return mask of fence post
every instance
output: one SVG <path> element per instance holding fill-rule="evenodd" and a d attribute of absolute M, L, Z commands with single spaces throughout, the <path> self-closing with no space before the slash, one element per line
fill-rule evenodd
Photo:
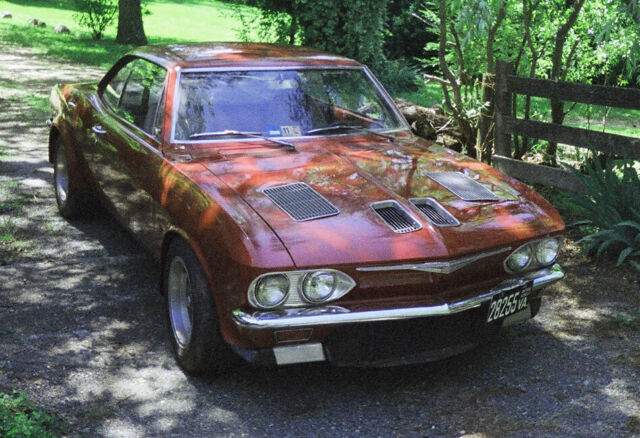
<path fill-rule="evenodd" d="M 507 84 L 507 76 L 512 73 L 512 63 L 504 60 L 498 60 L 496 66 L 496 79 L 495 110 L 494 114 L 495 126 L 495 142 L 494 146 L 496 154 L 511 158 L 511 136 L 505 132 L 505 126 L 504 117 L 511 117 L 511 94 L 508 89 Z"/>

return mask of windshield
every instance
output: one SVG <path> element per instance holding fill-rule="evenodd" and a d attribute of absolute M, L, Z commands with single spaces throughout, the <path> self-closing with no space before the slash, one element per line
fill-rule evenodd
<path fill-rule="evenodd" d="M 269 137 L 292 137 L 308 135 L 335 135 L 354 131 L 352 127 L 361 127 L 376 131 L 386 131 L 406 128 L 362 69 L 307 69 L 301 70 L 242 71 L 225 72 L 215 71 L 183 72 L 180 76 L 176 117 L 173 137 L 175 141 L 191 141 L 207 137 L 207 133 L 219 135 L 225 131 L 249 132 Z"/>

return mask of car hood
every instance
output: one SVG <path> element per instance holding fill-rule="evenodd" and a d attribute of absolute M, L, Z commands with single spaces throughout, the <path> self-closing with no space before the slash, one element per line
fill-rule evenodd
<path fill-rule="evenodd" d="M 365 138 L 336 137 L 297 143 L 297 151 L 269 148 L 265 144 L 250 149 L 246 147 L 209 149 L 205 147 L 193 148 L 192 155 L 247 202 L 273 230 L 283 243 L 298 267 L 373 263 L 410 260 L 447 259 L 491 249 L 514 245 L 521 241 L 562 230 L 564 226 L 557 212 L 543 199 L 528 188 L 491 167 L 450 150 L 427 142 L 403 139 L 389 141 L 372 137 Z M 306 221 L 295 221 L 264 194 L 264 189 L 297 182 L 304 182 L 340 210 L 337 215 Z M 464 201 L 429 177 L 429 172 L 460 172 L 482 184 L 501 199 L 490 202 Z M 371 203 L 393 199 L 422 224 L 421 230 L 402 234 L 394 232 L 372 209 Z M 461 223 L 457 227 L 440 227 L 432 225 L 408 202 L 410 198 L 433 197 Z"/>

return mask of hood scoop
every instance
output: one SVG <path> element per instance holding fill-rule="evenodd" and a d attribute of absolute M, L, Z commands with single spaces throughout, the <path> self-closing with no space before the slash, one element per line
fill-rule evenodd
<path fill-rule="evenodd" d="M 460 226 L 460 222 L 440 204 L 434 198 L 414 198 L 409 200 L 409 201 L 428 221 L 437 226 L 442 227 Z"/>
<path fill-rule="evenodd" d="M 336 215 L 340 212 L 338 209 L 321 195 L 304 183 L 298 182 L 264 189 L 263 193 L 268 197 L 281 209 L 295 221 L 306 221 Z"/>
<path fill-rule="evenodd" d="M 381 219 L 396 233 L 406 233 L 420 230 L 422 227 L 419 222 L 400 206 L 396 201 L 390 200 L 386 201 L 382 201 L 371 204 L 372 208 Z"/>
<path fill-rule="evenodd" d="M 483 185 L 463 174 L 459 172 L 428 172 L 427 176 L 460 198 L 465 201 L 497 201 L 501 199 L 489 190 Z"/>

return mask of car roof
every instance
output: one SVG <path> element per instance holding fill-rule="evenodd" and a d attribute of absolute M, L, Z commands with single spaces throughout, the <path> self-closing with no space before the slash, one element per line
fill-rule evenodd
<path fill-rule="evenodd" d="M 184 68 L 207 68 L 239 66 L 253 67 L 296 66 L 315 66 L 358 67 L 362 65 L 348 58 L 305 47 L 258 43 L 216 42 L 210 43 L 188 43 L 141 46 L 128 54 L 144 58 L 168 68 L 178 66 Z"/>

